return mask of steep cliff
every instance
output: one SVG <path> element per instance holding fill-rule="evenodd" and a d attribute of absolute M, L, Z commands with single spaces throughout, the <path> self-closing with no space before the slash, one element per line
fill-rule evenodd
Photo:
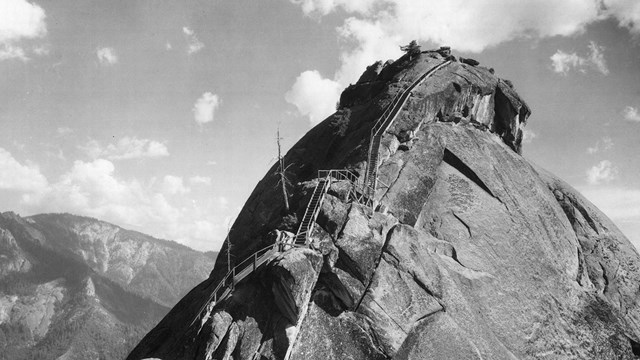
<path fill-rule="evenodd" d="M 157 323 L 187 290 L 205 278 L 214 260 L 203 254 L 175 243 L 155 239 L 149 236 L 125 230 L 113 225 L 93 219 L 65 214 L 48 214 L 25 218 L 12 213 L 2 213 L 0 217 L 0 359 L 122 359 L 148 330 Z"/>
<path fill-rule="evenodd" d="M 358 83 L 343 91 L 339 111 L 306 134 L 285 156 L 297 184 L 289 200 L 293 209 L 287 214 L 271 170 L 253 191 L 236 222 L 232 239 L 235 258 L 242 259 L 273 242 L 272 230 L 294 231 L 313 218 L 311 236 L 295 237 L 309 242 L 308 246 L 281 247 L 271 253 L 269 261 L 234 286 L 224 283 L 228 296 L 210 296 L 228 269 L 224 259 L 217 262 L 209 279 L 195 287 L 138 345 L 128 358 L 189 359 L 544 359 L 570 358 L 591 359 L 632 359 L 640 356 L 640 256 L 615 225 L 567 184 L 533 165 L 521 156 L 522 130 L 531 111 L 509 83 L 470 59 L 455 59 L 446 48 L 369 67 Z M 317 169 L 349 169 L 356 179 L 318 177 Z M 319 203 L 318 217 L 307 217 L 309 204 Z M 324 197 L 314 195 L 326 185 Z"/>

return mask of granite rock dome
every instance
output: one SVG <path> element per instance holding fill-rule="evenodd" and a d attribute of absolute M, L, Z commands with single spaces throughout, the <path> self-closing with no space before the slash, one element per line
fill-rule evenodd
<path fill-rule="evenodd" d="M 346 169 L 358 179 L 336 179 L 326 184 L 326 193 L 319 205 L 307 247 L 280 248 L 261 267 L 236 284 L 225 298 L 213 303 L 209 295 L 228 270 L 224 257 L 220 257 L 209 278 L 187 294 L 130 354 L 129 359 L 471 359 L 632 359 L 640 356 L 640 255 L 612 222 L 570 186 L 521 157 L 523 128 L 531 111 L 510 84 L 472 59 L 457 59 L 445 48 L 370 66 L 358 82 L 342 92 L 338 111 L 306 134 L 285 156 L 295 188 L 291 190 L 290 209 L 287 213 L 273 168 L 258 184 L 237 219 L 231 237 L 234 258 L 242 259 L 273 243 L 273 230 L 296 232 L 322 179 L 316 171 L 324 169 Z M 375 164 L 371 164 L 372 128 L 393 104 L 401 104 L 376 141 Z M 364 194 L 371 168 L 375 166 L 375 188 L 362 202 L 348 194 Z"/>

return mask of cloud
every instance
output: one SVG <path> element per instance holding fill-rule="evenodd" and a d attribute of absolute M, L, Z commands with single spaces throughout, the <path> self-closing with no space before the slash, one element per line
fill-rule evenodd
<path fill-rule="evenodd" d="M 584 187 L 579 187 L 578 190 L 601 210 L 614 220 L 631 221 L 640 222 L 640 189 L 636 189 L 613 186 L 588 186 Z"/>
<path fill-rule="evenodd" d="M 612 149 L 614 145 L 613 140 L 609 137 L 603 137 L 602 139 L 598 140 L 594 146 L 592 147 L 587 148 L 587 153 L 590 154 L 595 154 L 601 152 L 607 151 Z"/>
<path fill-rule="evenodd" d="M 96 55 L 101 65 L 108 66 L 115 65 L 119 60 L 117 55 L 114 49 L 110 47 L 103 47 L 101 48 L 97 48 L 96 51 Z"/>
<path fill-rule="evenodd" d="M 605 61 L 603 52 L 605 47 L 599 46 L 594 42 L 592 40 L 589 45 L 590 52 L 589 56 L 589 60 L 598 71 L 605 75 L 609 75 L 609 70 Z"/>
<path fill-rule="evenodd" d="M 383 30 L 387 38 L 396 37 L 406 43 L 414 38 L 420 41 L 429 41 L 439 45 L 448 45 L 462 51 L 479 52 L 486 48 L 517 38 L 549 37 L 558 35 L 567 36 L 583 31 L 585 26 L 598 18 L 599 5 L 596 1 L 580 0 L 559 1 L 551 0 L 528 0 L 515 2 L 508 0 L 479 0 L 471 2 L 460 0 L 454 0 L 445 2 L 434 0 L 290 0 L 294 3 L 300 5 L 306 15 L 326 15 L 341 7 L 345 12 L 359 16 L 369 23 L 378 23 L 378 27 Z"/>
<path fill-rule="evenodd" d="M 75 161 L 71 169 L 62 175 L 58 181 L 50 185 L 47 190 L 39 194 L 31 195 L 27 194 L 23 196 L 23 204 L 42 211 L 55 212 L 65 211 L 78 214 L 91 216 L 130 226 L 142 226 L 151 224 L 162 226 L 164 222 L 173 217 L 179 217 L 179 211 L 170 205 L 162 194 L 154 193 L 137 180 L 120 180 L 115 175 L 115 167 L 113 163 L 104 159 L 97 159 L 90 162 Z"/>
<path fill-rule="evenodd" d="M 74 130 L 68 127 L 58 127 L 56 130 L 57 135 L 60 136 L 64 136 L 72 134 L 74 131 Z"/>
<path fill-rule="evenodd" d="M 28 162 L 24 164 L 19 163 L 7 150 L 0 148 L 0 190 L 10 190 L 26 192 L 42 192 L 48 185 L 48 181 L 40 171 L 38 166 L 32 163 Z"/>
<path fill-rule="evenodd" d="M 316 124 L 335 111 L 336 101 L 339 96 L 342 86 L 335 81 L 323 78 L 316 70 L 313 71 L 306 71 L 299 75 L 291 89 L 285 95 L 285 100 L 294 105 L 302 115 L 308 116 L 312 124 Z"/>
<path fill-rule="evenodd" d="M 136 137 L 124 137 L 114 144 L 110 144 L 103 146 L 94 139 L 89 140 L 85 145 L 78 147 L 90 157 L 95 159 L 101 157 L 111 160 L 124 160 L 142 158 L 155 158 L 169 156 L 168 149 L 166 145 L 157 141 L 148 139 L 140 139 Z"/>
<path fill-rule="evenodd" d="M 189 182 L 193 185 L 211 185 L 212 180 L 210 177 L 200 176 L 194 176 L 189 178 Z"/>
<path fill-rule="evenodd" d="M 559 73 L 566 74 L 573 68 L 578 68 L 582 69 L 586 63 L 586 59 L 579 56 L 575 53 L 570 54 L 566 53 L 561 50 L 557 50 L 555 54 L 551 56 L 552 64 L 554 72 Z"/>
<path fill-rule="evenodd" d="M 613 220 L 634 244 L 640 251 L 640 189 L 615 186 L 600 185 L 596 186 L 584 186 L 576 188 L 600 210 Z"/>
<path fill-rule="evenodd" d="M 571 70 L 576 70 L 585 73 L 588 68 L 592 68 L 598 71 L 604 75 L 609 75 L 609 70 L 603 55 L 604 48 L 591 41 L 588 47 L 590 51 L 586 57 L 579 56 L 576 52 L 570 54 L 558 49 L 555 54 L 550 57 L 552 63 L 553 71 L 566 76 Z"/>
<path fill-rule="evenodd" d="M 22 168 L 21 173 L 14 173 L 14 177 L 21 180 L 14 184 L 24 191 L 21 204 L 31 213 L 54 212 L 64 212 L 93 217 L 146 233 L 156 237 L 178 241 L 184 244 L 203 250 L 210 250 L 220 245 L 224 237 L 225 229 L 216 222 L 211 221 L 211 214 L 220 210 L 219 199 L 207 199 L 193 206 L 178 206 L 167 198 L 164 191 L 172 194 L 183 194 L 187 192 L 181 177 L 169 175 L 164 177 L 161 183 L 157 185 L 154 181 L 144 182 L 134 179 L 124 179 L 118 176 L 114 163 L 105 159 L 98 159 L 87 162 L 75 161 L 72 167 L 64 173 L 55 182 L 48 184 L 42 175 L 38 176 L 37 168 L 31 165 L 27 166 L 11 164 L 11 169 L 5 165 L 6 154 L 0 152 L 0 183 L 4 182 L 5 169 L 13 170 Z M 33 182 L 25 182 L 26 178 L 35 178 Z M 173 201 L 183 201 L 182 197 L 176 197 Z"/>
<path fill-rule="evenodd" d="M 603 183 L 609 182 L 617 178 L 618 172 L 617 168 L 613 166 L 609 160 L 602 160 L 601 162 L 587 170 L 586 174 L 587 176 L 587 182 L 591 185 L 597 185 Z"/>
<path fill-rule="evenodd" d="M 162 191 L 167 194 L 173 195 L 180 194 L 185 194 L 191 191 L 190 189 L 184 185 L 184 182 L 182 177 L 170 175 L 166 175 L 163 179 L 162 187 Z"/>
<path fill-rule="evenodd" d="M 522 143 L 527 144 L 532 142 L 534 140 L 533 139 L 537 138 L 538 134 L 532 130 L 530 129 L 524 129 Z"/>
<path fill-rule="evenodd" d="M 200 124 L 203 124 L 214 121 L 214 116 L 216 111 L 220 105 L 221 101 L 218 95 L 214 94 L 210 92 L 206 92 L 199 98 L 198 98 L 192 110 L 194 114 L 195 121 Z"/>
<path fill-rule="evenodd" d="M 18 59 L 24 61 L 29 60 L 23 48 L 10 44 L 4 44 L 0 43 L 0 61 L 4 60 L 13 59 Z"/>
<path fill-rule="evenodd" d="M 640 3 L 636 0 L 524 0 L 520 1 L 504 0 L 477 0 L 473 1 L 455 0 L 446 1 L 432 0 L 289 0 L 299 6 L 305 15 L 318 18 L 339 10 L 349 15 L 343 24 L 337 28 L 338 40 L 342 47 L 340 69 L 326 79 L 337 82 L 342 88 L 356 81 L 366 66 L 376 61 L 399 57 L 401 53 L 398 47 L 414 39 L 432 46 L 447 45 L 458 51 L 478 52 L 515 39 L 539 39 L 557 36 L 568 36 L 583 33 L 587 25 L 611 18 L 633 33 L 640 34 Z M 586 65 L 606 75 L 609 71 L 603 55 L 602 48 L 593 43 L 589 45 L 590 53 L 585 57 L 559 50 L 554 56 L 554 69 L 563 74 L 573 68 L 584 71 Z M 299 99 L 300 103 L 311 103 L 313 99 Z M 339 100 L 336 94 L 330 103 Z"/>
<path fill-rule="evenodd" d="M 187 53 L 190 55 L 196 53 L 200 51 L 205 47 L 203 43 L 198 39 L 193 30 L 187 27 L 183 27 L 183 32 L 187 40 Z"/>
<path fill-rule="evenodd" d="M 637 108 L 630 106 L 626 106 L 623 111 L 623 115 L 625 120 L 635 122 L 640 122 L 640 114 Z"/>
<path fill-rule="evenodd" d="M 15 59 L 19 59 L 24 61 L 28 60 L 25 50 L 19 43 L 23 40 L 41 38 L 47 34 L 45 19 L 45 12 L 40 6 L 30 3 L 25 0 L 3 0 L 0 4 L 0 60 Z"/>
<path fill-rule="evenodd" d="M 605 15 L 616 19 L 621 27 L 629 28 L 630 32 L 636 35 L 640 34 L 640 3 L 636 0 L 603 0 L 602 3 L 604 7 L 603 11 Z"/>
<path fill-rule="evenodd" d="M 49 45 L 40 45 L 33 48 L 34 55 L 35 54 L 41 56 L 45 56 L 50 54 L 51 50 L 51 49 Z"/>
<path fill-rule="evenodd" d="M 520 38 L 542 38 L 556 36 L 567 36 L 582 32 L 589 23 L 600 19 L 599 6 L 596 1 L 582 0 L 559 1 L 553 0 L 528 0 L 515 2 L 510 0 L 479 0 L 473 1 L 453 0 L 445 2 L 434 0 L 289 0 L 300 6 L 305 15 L 316 17 L 324 16 L 340 9 L 350 15 L 337 29 L 338 39 L 343 49 L 340 55 L 340 66 L 334 74 L 325 78 L 315 79 L 317 83 L 332 84 L 321 101 L 328 103 L 336 103 L 340 94 L 335 88 L 343 88 L 356 81 L 364 69 L 375 61 L 398 57 L 401 53 L 399 46 L 415 40 L 434 46 L 447 45 L 458 51 L 478 52 L 505 42 Z M 295 102 L 310 108 L 314 99 L 309 97 L 313 92 L 297 90 L 302 94 L 309 93 L 308 97 L 299 96 Z M 307 109 L 306 114 L 314 114 L 316 121 L 320 115 Z M 319 114 L 328 115 L 326 110 Z"/>

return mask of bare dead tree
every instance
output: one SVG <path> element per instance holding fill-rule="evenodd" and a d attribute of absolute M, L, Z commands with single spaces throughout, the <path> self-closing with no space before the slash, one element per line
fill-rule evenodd
<path fill-rule="evenodd" d="M 277 132 L 277 138 L 276 136 L 278 151 L 278 159 L 279 165 L 278 170 L 279 180 L 278 182 L 281 186 L 286 212 L 288 213 L 290 209 L 289 205 L 287 187 L 290 183 L 286 175 L 286 172 L 289 166 L 285 166 L 284 158 L 281 154 L 281 146 L 280 142 L 282 138 L 280 136 L 279 129 L 278 125 Z"/>
<path fill-rule="evenodd" d="M 232 267 L 231 264 L 231 248 L 232 246 L 230 242 L 230 233 L 232 229 L 231 225 L 231 221 L 230 219 L 227 225 L 227 235 L 225 239 L 225 242 L 227 247 L 226 251 L 228 272 L 230 272 Z"/>

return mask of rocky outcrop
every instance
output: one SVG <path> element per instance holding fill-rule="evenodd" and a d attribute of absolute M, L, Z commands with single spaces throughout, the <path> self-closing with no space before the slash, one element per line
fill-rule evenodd
<path fill-rule="evenodd" d="M 35 340 L 41 340 L 48 331 L 55 313 L 55 306 L 60 304 L 64 297 L 64 292 L 63 279 L 54 280 L 54 281 L 36 286 L 34 294 L 30 296 L 25 296 L 19 297 L 15 295 L 0 297 L 0 324 L 19 324 L 24 328 L 29 330 L 29 335 Z"/>
<path fill-rule="evenodd" d="M 209 279 L 189 293 L 131 353 L 129 359 L 155 358 L 164 359 L 538 359 L 632 359 L 640 356 L 640 255 L 609 219 L 562 181 L 532 165 L 521 156 L 522 130 L 530 111 L 509 84 L 475 62 L 452 62 L 415 87 L 395 121 L 389 125 L 380 142 L 376 209 L 348 200 L 349 183 L 333 182 L 320 210 L 309 250 L 289 249 L 234 288 L 231 297 L 216 304 L 208 302 L 208 295 L 226 269 L 224 262 L 217 263 Z M 348 168 L 364 177 L 370 128 L 392 98 L 432 67 L 455 58 L 446 49 L 387 64 L 375 76 L 369 68 L 366 79 L 343 92 L 341 106 L 350 106 L 351 120 L 343 137 L 331 134 L 331 117 L 314 129 L 289 151 L 285 162 L 296 164 L 293 173 L 299 183 L 290 200 L 292 213 L 283 212 L 272 171 L 259 183 L 235 223 L 233 240 L 238 258 L 266 245 L 269 231 L 291 225 L 292 219 L 301 219 L 315 184 L 314 175 L 317 168 Z"/>
<path fill-rule="evenodd" d="M 0 228 L 0 278 L 8 275 L 12 273 L 23 273 L 28 272 L 31 268 L 31 264 L 24 254 L 21 250 L 12 234 L 7 230 Z"/>

